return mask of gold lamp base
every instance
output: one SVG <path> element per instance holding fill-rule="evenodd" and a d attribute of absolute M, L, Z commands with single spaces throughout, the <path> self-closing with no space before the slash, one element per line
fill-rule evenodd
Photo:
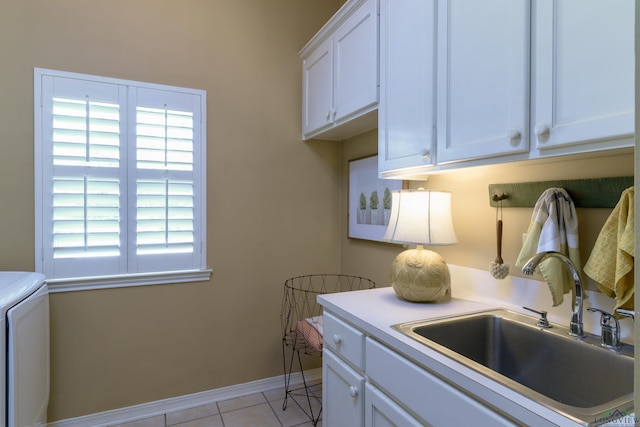
<path fill-rule="evenodd" d="M 401 253 L 396 257 L 391 266 L 391 284 L 396 294 L 403 299 L 415 302 L 434 302 L 451 295 L 451 282 L 449 269 L 443 257 L 437 253 L 419 246 L 415 249 L 407 250 Z"/>

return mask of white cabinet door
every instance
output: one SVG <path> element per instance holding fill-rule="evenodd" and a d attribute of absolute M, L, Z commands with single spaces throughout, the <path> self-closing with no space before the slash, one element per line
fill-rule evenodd
<path fill-rule="evenodd" d="M 333 57 L 332 40 L 326 40 L 303 61 L 303 134 L 309 134 L 330 126 L 332 123 L 332 112 L 333 98 L 332 94 L 333 82 Z"/>
<path fill-rule="evenodd" d="M 445 163 L 525 152 L 529 150 L 528 142 L 529 44 L 530 0 L 443 0 L 438 2 L 438 39 L 437 54 L 438 74 L 437 113 L 438 163 Z"/>
<path fill-rule="evenodd" d="M 535 47 L 533 54 L 534 78 L 534 110 L 532 121 L 534 127 L 532 137 L 536 142 L 535 146 L 540 150 L 609 139 L 632 136 L 634 128 L 634 0 L 564 0 L 560 1 L 538 0 L 535 5 L 535 25 L 533 32 Z M 577 147 L 576 152 L 585 151 Z"/>
<path fill-rule="evenodd" d="M 377 2 L 373 0 L 368 0 L 360 7 L 339 27 L 334 37 L 334 110 L 332 111 L 335 121 L 339 122 L 378 102 L 378 47 L 376 41 L 378 37 L 378 25 Z"/>
<path fill-rule="evenodd" d="M 435 165 L 435 128 L 436 72 L 435 52 L 436 32 L 435 0 L 380 0 L 380 102 L 378 116 L 379 151 L 378 155 L 380 176 L 385 177 L 385 172 L 401 169 L 418 168 L 423 169 Z"/>
<path fill-rule="evenodd" d="M 365 427 L 423 427 L 428 425 L 417 420 L 371 384 L 367 383 L 365 395 Z"/>
<path fill-rule="evenodd" d="M 336 140 L 341 140 L 375 128 L 377 123 L 375 112 L 377 108 L 379 95 L 378 8 L 378 0 L 350 0 L 344 5 L 299 53 L 303 63 L 303 85 L 302 126 L 304 139 L 314 138 Z"/>
<path fill-rule="evenodd" d="M 348 366 L 330 351 L 325 348 L 323 352 L 323 425 L 328 427 L 339 426 L 360 427 L 364 425 L 364 386 L 365 382 L 363 376 L 359 374 Z"/>

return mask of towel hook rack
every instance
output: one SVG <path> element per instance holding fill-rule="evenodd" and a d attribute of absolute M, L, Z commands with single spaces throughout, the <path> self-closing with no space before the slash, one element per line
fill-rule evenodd
<path fill-rule="evenodd" d="M 492 200 L 495 202 L 497 202 L 508 199 L 508 194 L 506 193 L 499 194 L 501 195 L 495 194 L 493 195 Z"/>
<path fill-rule="evenodd" d="M 596 178 L 585 179 L 527 182 L 520 183 L 490 184 L 489 191 L 490 205 L 495 208 L 500 202 L 503 207 L 534 207 L 541 194 L 549 188 L 563 188 L 568 192 L 576 207 L 589 208 L 613 208 L 618 202 L 623 191 L 634 185 L 634 177 L 629 175 L 624 177 Z"/>

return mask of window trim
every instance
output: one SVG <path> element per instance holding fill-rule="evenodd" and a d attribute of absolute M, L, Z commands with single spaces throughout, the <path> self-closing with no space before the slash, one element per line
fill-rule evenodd
<path fill-rule="evenodd" d="M 212 269 L 204 269 L 200 270 L 190 270 L 167 272 L 126 274 L 120 275 L 104 276 L 84 277 L 64 279 L 46 279 L 50 293 L 55 293 L 117 288 L 181 283 L 209 281 L 212 273 Z"/>
<path fill-rule="evenodd" d="M 107 77 L 39 68 L 35 67 L 34 72 L 34 182 L 35 259 L 36 271 L 44 271 L 44 238 L 45 228 L 43 223 L 44 205 L 43 171 L 45 166 L 43 136 L 43 76 L 86 80 L 97 83 L 108 83 L 122 86 L 167 91 L 187 92 L 200 97 L 199 145 L 201 166 L 193 175 L 197 178 L 200 189 L 195 196 L 198 204 L 197 214 L 200 227 L 196 234 L 198 241 L 194 250 L 200 250 L 199 265 L 187 270 L 132 273 L 124 273 L 100 276 L 47 279 L 51 292 L 62 292 L 110 288 L 205 281 L 209 281 L 212 271 L 206 268 L 206 199 L 206 91 L 202 90 Z M 132 219 L 124 218 L 125 222 Z M 128 169 L 127 165 L 122 166 Z"/>

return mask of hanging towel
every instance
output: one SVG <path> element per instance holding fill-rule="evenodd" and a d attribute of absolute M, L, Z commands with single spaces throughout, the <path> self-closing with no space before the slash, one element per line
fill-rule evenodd
<path fill-rule="evenodd" d="M 296 332 L 307 345 L 318 351 L 322 352 L 323 346 L 323 316 L 321 315 L 297 321 L 296 326 Z"/>
<path fill-rule="evenodd" d="M 531 257 L 540 252 L 551 251 L 560 252 L 571 260 L 579 271 L 581 266 L 579 252 L 578 221 L 574 204 L 566 190 L 559 188 L 550 188 L 545 190 L 536 203 L 525 241 L 515 264 L 521 269 Z M 536 272 L 542 275 L 551 293 L 553 306 L 559 306 L 563 301 L 563 295 L 570 292 L 574 293 L 574 281 L 569 271 L 558 258 L 548 258 L 538 265 Z"/>
<path fill-rule="evenodd" d="M 605 223 L 598 237 L 588 260 L 584 268 L 584 272 L 595 281 L 600 290 L 606 295 L 616 300 L 615 308 L 634 309 L 634 260 L 635 254 L 634 187 L 630 187 L 622 192 L 620 199 Z"/>

